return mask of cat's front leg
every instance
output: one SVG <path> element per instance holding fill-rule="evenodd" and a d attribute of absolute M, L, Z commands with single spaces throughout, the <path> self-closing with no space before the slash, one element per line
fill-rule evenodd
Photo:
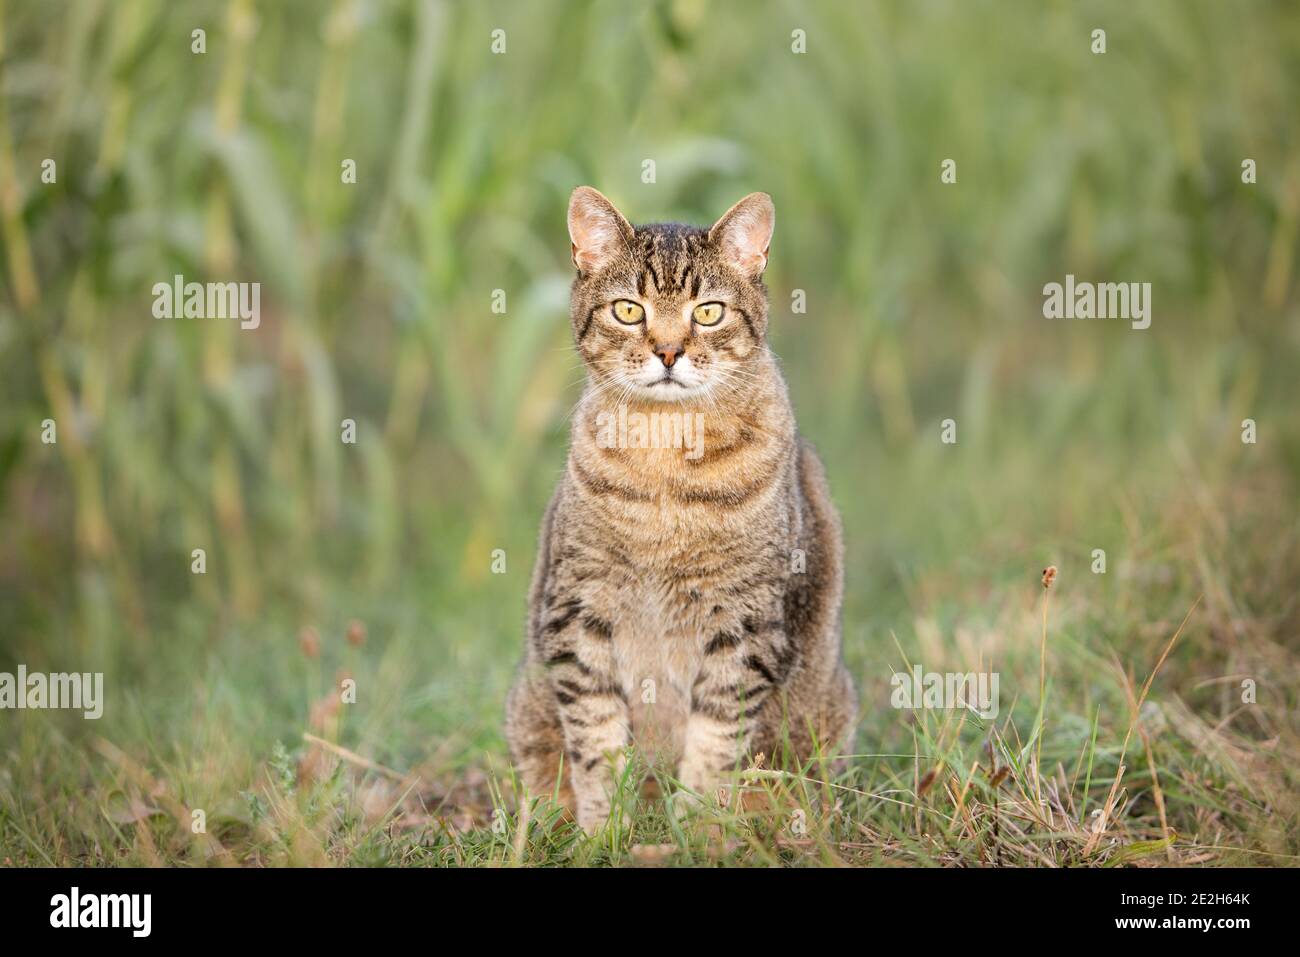
<path fill-rule="evenodd" d="M 615 679 L 610 625 L 607 620 L 586 609 L 580 597 L 571 597 L 554 602 L 539 634 L 539 648 L 558 707 L 565 740 L 565 760 L 568 766 L 578 823 L 590 834 L 598 830 L 608 821 L 612 792 L 623 773 L 630 736 L 626 695 Z"/>
<path fill-rule="evenodd" d="M 691 702 L 678 778 L 684 787 L 705 798 L 711 797 L 725 776 L 747 752 L 756 714 L 775 691 L 777 680 L 765 654 L 753 642 L 753 625 L 747 620 L 744 625 L 719 631 L 706 643 L 700 669 L 692 687 Z"/>

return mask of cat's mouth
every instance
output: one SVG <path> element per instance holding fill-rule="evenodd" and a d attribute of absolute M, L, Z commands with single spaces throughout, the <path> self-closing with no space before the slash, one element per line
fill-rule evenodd
<path fill-rule="evenodd" d="M 666 402 L 682 402 L 701 392 L 704 384 L 696 371 L 692 368 L 688 359 L 684 355 L 673 367 L 641 368 L 637 374 L 630 377 L 641 397 L 648 400 Z"/>
<path fill-rule="evenodd" d="M 699 384 L 685 381 L 666 370 L 664 374 L 645 387 L 650 394 L 659 397 L 670 397 L 674 400 L 683 399 L 694 394 L 699 391 Z"/>
<path fill-rule="evenodd" d="M 652 400 L 678 402 L 688 400 L 700 392 L 700 387 L 683 381 L 675 376 L 665 373 L 664 375 L 648 383 L 640 385 L 640 393 L 646 398 Z"/>

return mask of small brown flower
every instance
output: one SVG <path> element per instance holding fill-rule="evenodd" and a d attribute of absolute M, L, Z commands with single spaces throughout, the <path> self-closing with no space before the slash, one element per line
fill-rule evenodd
<path fill-rule="evenodd" d="M 340 696 L 331 693 L 323 697 L 312 704 L 309 714 L 309 726 L 314 732 L 322 733 L 328 730 L 330 721 L 338 715 L 341 707 Z"/>
<path fill-rule="evenodd" d="M 360 647 L 364 645 L 366 640 L 367 634 L 366 626 L 359 620 L 354 619 L 349 622 L 346 633 L 346 639 L 349 644 L 355 647 Z"/>
<path fill-rule="evenodd" d="M 320 642 L 318 630 L 311 626 L 304 626 L 299 632 L 299 645 L 306 658 L 313 659 L 318 658 L 320 653 Z"/>
<path fill-rule="evenodd" d="M 931 787 L 936 779 L 938 769 L 932 768 L 925 773 L 920 780 L 916 792 L 918 797 L 925 795 Z"/>
<path fill-rule="evenodd" d="M 1055 565 L 1050 565 L 1042 571 L 1042 585 L 1044 589 L 1049 589 L 1057 577 L 1057 569 Z"/>

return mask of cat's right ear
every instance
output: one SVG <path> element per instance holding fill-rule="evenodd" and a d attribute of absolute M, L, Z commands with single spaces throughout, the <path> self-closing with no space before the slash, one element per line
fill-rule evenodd
<path fill-rule="evenodd" d="M 769 248 L 774 228 L 775 214 L 772 199 L 767 193 L 754 192 L 739 201 L 712 226 L 709 232 L 710 241 L 717 243 L 727 261 L 744 275 L 756 278 L 761 276 L 766 268 Z"/>
<path fill-rule="evenodd" d="M 574 264 L 581 274 L 589 274 L 599 270 L 626 249 L 633 237 L 633 228 L 616 208 L 603 194 L 591 187 L 581 186 L 573 190 L 568 209 L 568 226 Z"/>

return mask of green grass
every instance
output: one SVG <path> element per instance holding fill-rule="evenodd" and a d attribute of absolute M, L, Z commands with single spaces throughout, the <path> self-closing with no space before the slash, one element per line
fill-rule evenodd
<path fill-rule="evenodd" d="M 1300 857 L 1300 706 L 1298 306 L 1300 15 L 1286 3 L 754 3 L 334 3 L 325 28 L 316 3 L 0 3 L 0 671 L 104 671 L 108 702 L 98 723 L 60 712 L 0 712 L 0 864 L 1060 864 L 1294 864 Z M 502 703 L 518 656 L 537 522 L 560 468 L 580 373 L 568 333 L 565 201 L 580 182 L 600 187 L 635 220 L 710 221 L 750 189 L 775 196 L 771 328 L 803 430 L 821 450 L 846 529 L 845 653 L 863 700 L 855 757 L 841 775 L 819 766 L 753 781 L 755 810 L 717 809 L 686 828 L 628 793 L 618 808 L 628 825 L 589 842 L 543 806 L 521 815 L 501 736 Z M 890 673 L 915 661 L 931 672 L 991 667 L 1002 675 L 998 719 L 890 708 Z M 150 286 L 179 272 L 191 280 L 261 280 L 262 328 L 152 318 Z M 1041 287 L 1064 277 L 1153 283 L 1153 327 L 1044 321 Z M 1048 600 L 1042 700 L 1043 566 L 1061 568 Z M 336 704 L 342 677 L 356 680 L 356 704 Z M 940 444 L 940 420 L 958 421 L 958 444 Z M 939 183 L 941 160 L 958 160 L 957 185 Z M 207 549 L 207 574 L 190 575 L 191 549 Z M 1107 28 L 1108 53 L 1088 52 L 1094 27 Z M 357 421 L 357 445 L 339 443 L 341 419 Z M 790 53 L 792 29 L 807 30 L 808 54 Z M 357 161 L 357 184 L 338 182 L 343 158 Z M 1239 182 L 1244 157 L 1258 162 L 1257 184 Z M 58 445 L 40 443 L 45 418 L 58 421 Z M 1242 419 L 1258 422 L 1258 444 L 1240 442 Z M 791 314 L 792 289 L 807 291 L 808 314 Z M 207 29 L 207 54 L 189 52 L 194 28 Z M 507 30 L 507 54 L 488 51 L 496 27 Z M 39 181 L 44 158 L 57 159 L 57 183 Z M 304 628 L 319 634 L 317 658 L 300 646 Z M 657 183 L 640 182 L 644 158 L 657 160 Z M 494 548 L 507 553 L 507 574 L 490 573 Z M 353 619 L 366 625 L 360 646 L 344 640 Z M 493 289 L 507 292 L 507 314 L 491 313 Z"/>

